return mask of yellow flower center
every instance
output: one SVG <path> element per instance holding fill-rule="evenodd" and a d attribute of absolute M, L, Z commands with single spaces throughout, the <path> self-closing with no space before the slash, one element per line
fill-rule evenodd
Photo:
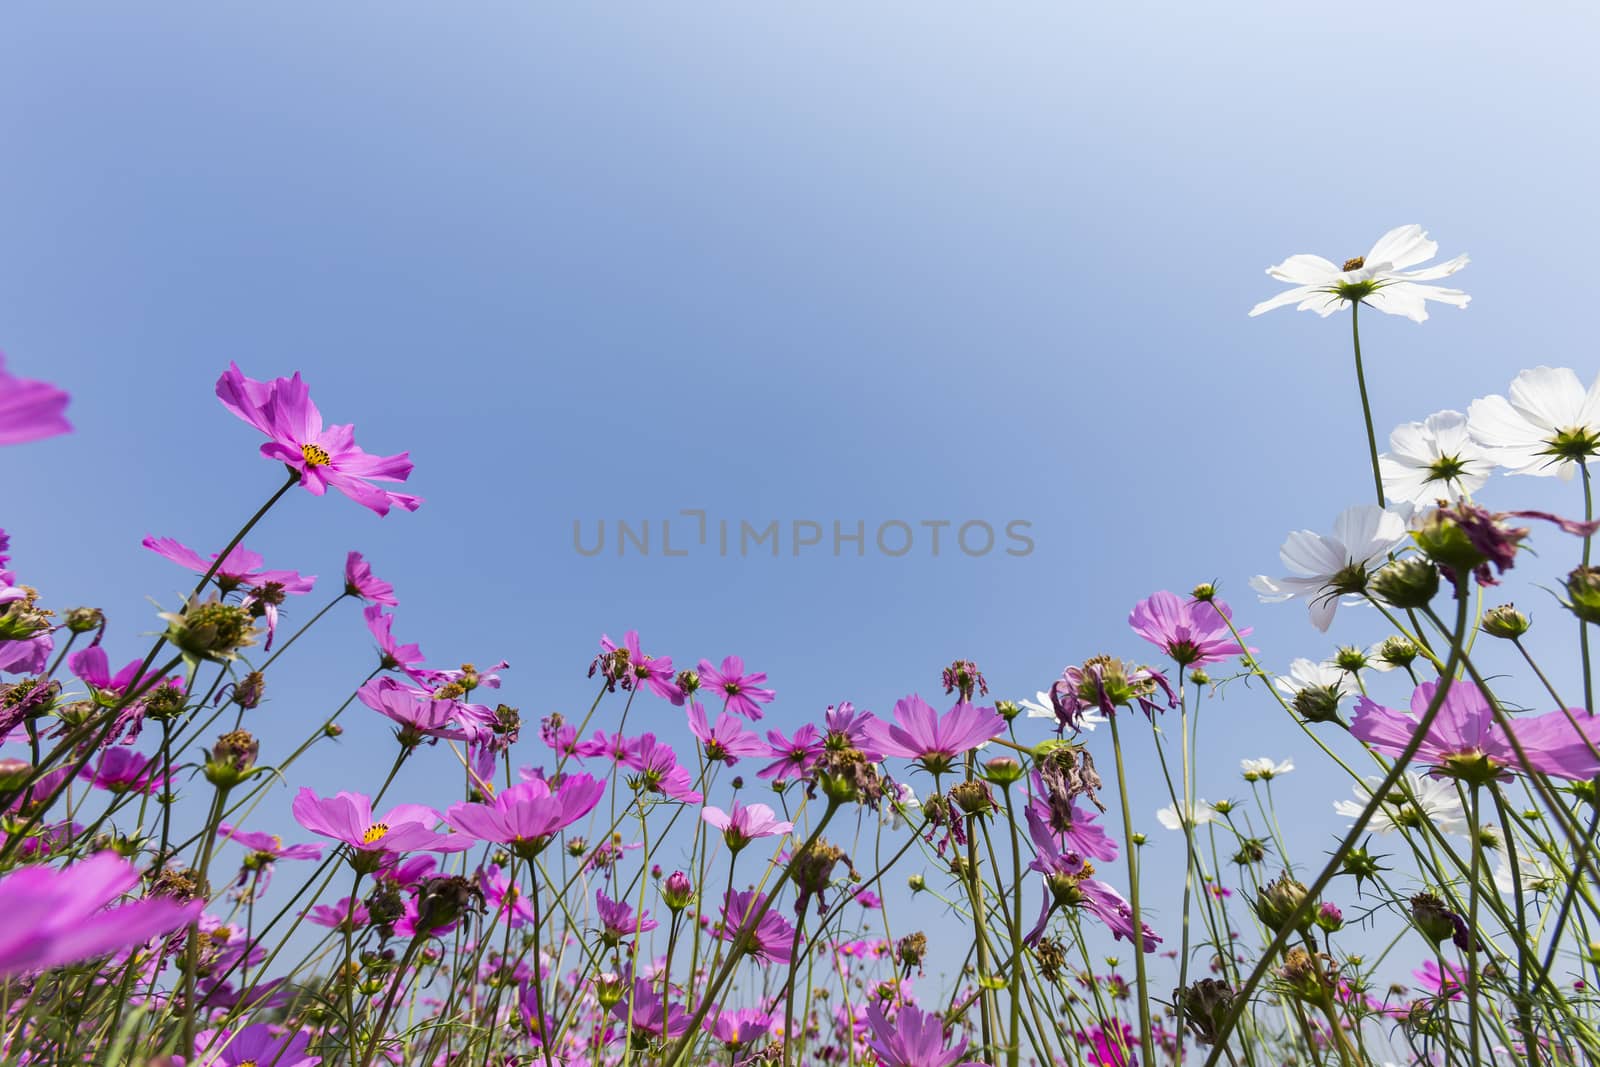
<path fill-rule="evenodd" d="M 331 457 L 327 450 L 316 444 L 307 443 L 302 445 L 302 455 L 308 466 L 326 466 L 331 464 Z"/>
<path fill-rule="evenodd" d="M 1363 256 L 1358 256 L 1345 261 L 1341 269 L 1345 272 L 1348 272 L 1363 269 L 1365 261 Z"/>
<path fill-rule="evenodd" d="M 372 844 L 384 838 L 389 831 L 389 825 L 382 823 L 376 823 L 371 826 L 363 833 L 362 838 L 363 844 Z"/>

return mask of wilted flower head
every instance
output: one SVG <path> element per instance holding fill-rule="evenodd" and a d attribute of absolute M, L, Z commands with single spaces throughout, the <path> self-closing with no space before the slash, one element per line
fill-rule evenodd
<path fill-rule="evenodd" d="M 1067 667 L 1050 692 L 1058 723 L 1058 731 L 1076 728 L 1087 711 L 1097 710 L 1108 717 L 1114 716 L 1118 707 L 1132 708 L 1136 706 L 1152 719 L 1157 712 L 1177 706 L 1177 697 L 1164 674 L 1149 667 L 1144 667 L 1105 656 L 1096 656 L 1081 665 Z M 1158 703 L 1157 692 L 1165 695 L 1165 704 Z"/>

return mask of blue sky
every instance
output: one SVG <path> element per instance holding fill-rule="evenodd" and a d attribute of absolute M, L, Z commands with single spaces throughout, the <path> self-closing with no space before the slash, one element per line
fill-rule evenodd
<path fill-rule="evenodd" d="M 740 652 L 781 694 L 771 720 L 787 729 L 843 698 L 884 713 L 908 691 L 934 697 L 942 664 L 974 658 L 1002 697 L 1024 697 L 1095 652 L 1144 655 L 1124 626 L 1129 607 L 1152 590 L 1217 579 L 1271 664 L 1385 636 L 1372 619 L 1343 619 L 1326 639 L 1293 607 L 1256 606 L 1245 579 L 1276 568 L 1285 531 L 1320 527 L 1371 492 L 1344 322 L 1282 311 L 1252 322 L 1244 312 L 1277 288 L 1261 271 L 1294 251 L 1353 257 L 1391 225 L 1422 222 L 1449 256 L 1468 251 L 1469 311 L 1441 308 L 1425 326 L 1369 315 L 1364 337 L 1379 429 L 1502 389 L 1519 368 L 1545 361 L 1595 373 L 1586 319 L 1595 244 L 1593 10 L 1446 4 L 1296 6 L 1060 5 L 642 5 L 606 8 L 486 3 L 15 6 L 1 16 L 0 341 L 14 370 L 68 387 L 78 433 L 3 456 L 17 569 L 56 603 L 104 606 L 115 660 L 131 658 L 185 579 L 138 544 L 147 532 L 216 548 L 278 483 L 252 432 L 214 404 L 211 384 L 230 359 L 258 378 L 302 370 L 329 420 L 354 422 L 369 451 L 412 450 L 423 510 L 379 520 L 344 499 L 292 495 L 250 542 L 272 563 L 322 575 L 331 595 L 346 550 L 359 547 L 401 591 L 400 630 L 439 663 L 512 661 L 505 695 L 529 718 L 588 706 L 586 667 L 599 634 L 634 628 L 679 662 Z M 571 549 L 573 521 L 661 519 L 688 507 L 735 519 L 1031 521 L 1035 552 L 1007 556 L 582 558 Z M 1297 756 L 1303 768 L 1277 794 L 1309 829 L 1337 830 L 1329 802 L 1348 793 L 1269 701 L 1240 691 L 1207 715 L 1203 795 L 1240 795 L 1239 756 Z M 286 744 L 366 674 L 369 642 L 353 610 L 313 632 L 255 725 Z M 365 712 L 308 773 L 323 786 L 373 787 L 388 763 L 382 727 Z M 1578 510 L 1575 489 L 1525 479 L 1491 486 L 1491 503 Z M 1131 760 L 1158 808 L 1148 743 Z M 437 788 L 419 772 L 403 781 L 416 800 Z M 1180 848 L 1154 846 L 1152 863 L 1182 862 Z"/>

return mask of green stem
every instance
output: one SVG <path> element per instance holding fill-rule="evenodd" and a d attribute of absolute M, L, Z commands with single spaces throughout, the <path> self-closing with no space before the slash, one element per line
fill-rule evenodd
<path fill-rule="evenodd" d="M 1377 444 L 1364 372 L 1358 326 L 1358 312 L 1361 301 L 1352 301 L 1352 336 L 1356 374 L 1362 407 L 1377 502 L 1380 507 L 1386 507 L 1379 461 Z"/>
<path fill-rule="evenodd" d="M 1129 880 L 1132 934 L 1135 957 L 1136 977 L 1141 1033 L 1141 1046 L 1147 1056 L 1154 1056 L 1153 1030 L 1150 1009 L 1147 971 L 1145 957 L 1146 951 L 1140 901 L 1139 867 L 1131 820 L 1131 813 L 1123 755 L 1120 744 L 1115 714 L 1109 717 L 1123 818 L 1126 855 Z"/>

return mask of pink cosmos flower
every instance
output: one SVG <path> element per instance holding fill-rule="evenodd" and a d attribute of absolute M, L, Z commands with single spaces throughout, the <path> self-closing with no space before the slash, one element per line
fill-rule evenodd
<path fill-rule="evenodd" d="M 89 686 L 91 697 L 103 707 L 112 708 L 122 703 L 129 694 L 151 686 L 146 695 L 153 691 L 152 683 L 179 691 L 183 690 L 183 679 L 176 675 L 159 682 L 154 673 L 141 676 L 138 672 L 144 661 L 132 660 L 115 674 L 111 674 L 108 658 L 102 646 L 95 645 L 71 654 L 68 659 L 69 669 Z M 105 742 L 108 746 L 122 741 L 129 743 L 136 741 L 142 728 L 145 697 L 124 706 Z"/>
<path fill-rule="evenodd" d="M 765 672 L 745 672 L 742 657 L 730 656 L 724 659 L 719 670 L 709 660 L 701 659 L 698 670 L 702 687 L 720 692 L 723 696 L 726 710 L 739 714 L 753 721 L 764 717 L 760 705 L 770 703 L 775 697 L 775 691 L 759 687 L 768 679 Z"/>
<path fill-rule="evenodd" d="M 414 676 L 416 668 L 425 661 L 418 644 L 400 644 L 392 635 L 393 616 L 385 613 L 380 604 L 374 603 L 363 608 L 363 617 L 371 634 L 378 644 L 382 669 L 400 671 Z"/>
<path fill-rule="evenodd" d="M 310 1054 L 309 1047 L 312 1035 L 304 1030 L 282 1033 L 276 1025 L 260 1023 L 246 1026 L 236 1031 L 216 1030 L 203 1031 L 196 1035 L 195 1046 L 196 1058 L 190 1061 L 191 1067 L 307 1067 L 316 1067 L 323 1062 L 322 1057 Z"/>
<path fill-rule="evenodd" d="M 723 832 L 726 842 L 733 851 L 740 850 L 753 840 L 770 836 L 786 834 L 793 830 L 793 822 L 779 820 L 771 807 L 760 803 L 744 805 L 735 799 L 731 814 L 713 806 L 704 807 L 701 818 L 709 825 Z"/>
<path fill-rule="evenodd" d="M 519 928 L 535 921 L 535 914 L 531 902 L 519 886 L 506 878 L 499 866 L 491 866 L 478 872 L 479 887 L 483 891 L 490 916 L 497 916 L 513 928 Z"/>
<path fill-rule="evenodd" d="M 962 1062 L 969 1043 L 966 1038 L 958 1038 L 948 1046 L 942 1017 L 937 1012 L 926 1012 L 912 1005 L 901 1005 L 892 1023 L 876 1000 L 867 1005 L 867 1019 L 871 1032 L 867 1042 L 882 1067 L 956 1067 L 982 1067 L 974 1061 Z"/>
<path fill-rule="evenodd" d="M 171 932 L 195 920 L 205 906 L 203 901 L 181 903 L 163 896 L 112 906 L 139 883 L 139 872 L 131 863 L 112 852 L 103 852 L 64 868 L 24 867 L 0 878 L 0 911 L 7 919 L 0 927 L 0 976 L 41 971 L 101 956 Z"/>
<path fill-rule="evenodd" d="M 767 896 L 754 891 L 727 892 L 716 936 L 723 941 L 735 941 L 743 932 L 748 952 L 753 959 L 763 963 L 786 963 L 790 961 L 795 930 L 781 915 L 767 906 Z"/>
<path fill-rule="evenodd" d="M 1139 1045 L 1131 1026 L 1125 1023 L 1113 1023 L 1114 1030 L 1108 1030 L 1105 1024 L 1095 1025 L 1077 1035 L 1080 1044 L 1085 1050 L 1085 1062 L 1091 1067 L 1137 1067 L 1137 1060 L 1131 1051 Z"/>
<path fill-rule="evenodd" d="M 620 943 L 623 939 L 633 937 L 637 934 L 657 929 L 659 924 L 651 918 L 648 911 L 643 911 L 636 915 L 626 900 L 617 901 L 607 897 L 603 890 L 596 889 L 596 913 L 601 923 L 601 938 L 607 945 L 614 946 Z"/>
<path fill-rule="evenodd" d="M 1522 715 L 1510 720 L 1516 743 L 1528 757 L 1525 766 L 1506 733 L 1496 721 L 1491 706 L 1479 689 L 1469 681 L 1456 681 L 1449 688 L 1417 754 L 1418 760 L 1435 768 L 1435 775 L 1487 780 L 1521 769 L 1570 780 L 1587 780 L 1600 774 L 1600 760 L 1594 752 L 1600 748 L 1600 718 L 1582 709 L 1559 710 L 1538 715 Z M 1410 713 L 1388 709 L 1364 697 L 1358 699 L 1350 733 L 1380 753 L 1396 757 L 1408 747 L 1439 686 L 1437 682 L 1426 682 L 1414 689 Z"/>
<path fill-rule="evenodd" d="M 776 758 L 757 773 L 759 777 L 765 779 L 781 778 L 786 779 L 805 779 L 824 752 L 823 737 L 817 727 L 811 724 L 804 724 L 796 730 L 792 740 L 785 737 L 781 731 L 774 729 L 767 731 L 768 750 L 766 754 Z"/>
<path fill-rule="evenodd" d="M 386 676 L 373 679 L 360 687 L 356 694 L 362 703 L 399 724 L 397 735 L 403 746 L 414 747 L 424 739 L 445 737 L 459 739 L 464 736 L 461 730 L 447 728 L 459 715 L 462 706 L 453 700 L 436 699 L 427 691 L 403 684 Z"/>
<path fill-rule="evenodd" d="M 117 794 L 133 792 L 154 795 L 166 789 L 172 780 L 172 775 L 160 773 L 158 762 L 151 758 L 124 748 L 108 748 L 102 752 L 97 764 L 92 770 L 86 765 L 79 774 L 93 786 Z"/>
<path fill-rule="evenodd" d="M 675 682 L 671 657 L 653 657 L 642 652 L 638 631 L 630 630 L 625 633 L 623 642 L 620 646 L 603 633 L 600 641 L 601 653 L 591 665 L 589 672 L 591 678 L 598 670 L 613 690 L 619 685 L 625 690 L 630 690 L 641 684 L 648 686 L 654 694 L 680 706 L 686 697 Z"/>
<path fill-rule="evenodd" d="M 334 904 L 314 906 L 304 913 L 306 920 L 314 924 L 342 931 L 347 924 L 354 930 L 366 926 L 370 921 L 370 914 L 364 904 L 358 900 L 354 901 L 352 911 L 352 899 L 347 896 Z"/>
<path fill-rule="evenodd" d="M 488 804 L 461 802 L 452 805 L 445 813 L 446 822 L 464 834 L 485 841 L 510 845 L 525 858 L 532 858 L 546 846 L 552 836 L 590 812 L 604 793 L 604 783 L 588 775 L 571 775 L 563 778 L 555 791 L 545 780 L 535 778 L 504 789 Z"/>
<path fill-rule="evenodd" d="M 773 1015 L 755 1008 L 745 1008 L 732 1011 L 716 1011 L 707 1015 L 702 1024 L 703 1029 L 710 1034 L 721 1044 L 730 1049 L 735 1049 L 770 1034 L 773 1023 Z"/>
<path fill-rule="evenodd" d="M 1065 669 L 1060 679 L 1050 688 L 1050 699 L 1058 720 L 1058 731 L 1069 729 L 1076 731 L 1088 712 L 1098 710 L 1109 718 L 1115 716 L 1117 707 L 1137 707 L 1153 721 L 1155 713 L 1177 706 L 1178 698 L 1165 675 L 1160 671 L 1102 656 Z M 1158 692 L 1166 696 L 1164 707 L 1157 699 Z"/>
<path fill-rule="evenodd" d="M 1159 591 L 1134 606 L 1129 617 L 1129 624 L 1137 634 L 1158 647 L 1181 666 L 1200 666 L 1225 660 L 1244 651 L 1234 638 L 1229 628 L 1232 610 L 1220 599 L 1207 602 L 1181 599 L 1169 591 Z M 1241 635 L 1249 635 L 1251 628 L 1239 630 Z"/>
<path fill-rule="evenodd" d="M 879 721 L 867 710 L 857 711 L 851 702 L 845 701 L 836 706 L 830 705 L 825 712 L 825 744 L 856 748 L 861 750 L 869 761 L 876 762 L 883 760 L 884 753 L 877 750 L 872 726 Z"/>
<path fill-rule="evenodd" d="M 370 798 L 363 794 L 343 791 L 330 798 L 318 797 L 309 787 L 302 787 L 292 804 L 293 815 L 300 824 L 314 833 L 342 842 L 352 849 L 352 861 L 373 870 L 383 858 L 406 852 L 421 851 L 452 853 L 468 850 L 474 842 L 471 836 L 442 834 L 434 831 L 442 816 L 434 809 L 418 804 L 400 804 L 381 818 L 374 818 Z"/>
<path fill-rule="evenodd" d="M 18 378 L 6 371 L 4 354 L 0 352 L 0 445 L 20 444 L 69 432 L 73 428 L 63 415 L 70 398 L 67 393 L 45 382 Z"/>
<path fill-rule="evenodd" d="M 272 439 L 259 450 L 264 457 L 282 462 L 300 473 L 300 485 L 315 495 L 323 495 L 330 486 L 381 516 L 397 505 L 412 512 L 422 503 L 421 498 L 388 490 L 375 483 L 406 481 L 413 468 L 408 453 L 376 457 L 355 446 L 352 425 L 323 426 L 322 418 L 298 372 L 291 377 L 264 382 L 248 378 L 232 362 L 217 382 L 216 394 L 227 409 Z"/>
<path fill-rule="evenodd" d="M 352 551 L 347 554 L 345 569 L 346 594 L 357 596 L 369 603 L 397 607 L 398 601 L 394 594 L 393 584 L 374 577 L 370 566 L 360 552 Z"/>
<path fill-rule="evenodd" d="M 302 594 L 312 591 L 315 576 L 303 576 L 293 570 L 272 570 L 264 568 L 264 557 L 240 544 L 231 549 L 216 570 L 213 579 L 225 593 L 240 587 L 282 586 L 285 593 Z M 218 556 L 202 557 L 198 551 L 171 538 L 146 536 L 141 543 L 145 548 L 197 574 L 204 575 Z"/>
<path fill-rule="evenodd" d="M 0 637 L 0 671 L 34 674 L 43 672 L 54 644 L 50 619 L 34 607 L 35 591 L 17 583 L 14 573 L 4 568 L 6 560 L 0 560 L 0 624 L 9 636 Z M 8 540 L 0 530 L 0 552 L 8 547 Z"/>
<path fill-rule="evenodd" d="M 688 1030 L 689 1018 L 683 1007 L 677 1004 L 668 1005 L 652 983 L 642 978 L 634 979 L 632 993 L 624 996 L 611 1008 L 611 1014 L 640 1032 L 659 1038 L 680 1036 Z"/>
<path fill-rule="evenodd" d="M 1436 960 L 1426 960 L 1418 970 L 1411 972 L 1422 987 L 1434 997 L 1444 997 L 1457 1001 L 1461 1000 L 1469 978 L 1466 970 L 1446 961 L 1443 969 Z"/>
<path fill-rule="evenodd" d="M 699 702 L 691 702 L 688 714 L 688 724 L 692 733 L 703 745 L 707 759 L 733 765 L 743 756 L 766 756 L 771 749 L 757 734 L 745 732 L 740 719 L 725 711 L 720 713 L 714 725 L 709 724 L 706 711 Z"/>
<path fill-rule="evenodd" d="M 257 831 L 246 831 L 224 822 L 217 825 L 216 836 L 220 842 L 232 841 L 253 854 L 269 860 L 287 859 L 292 860 L 313 860 L 321 857 L 324 846 L 313 844 L 286 845 L 278 835 Z"/>
<path fill-rule="evenodd" d="M 893 711 L 895 723 L 891 725 L 875 719 L 867 724 L 866 731 L 876 748 L 887 755 L 917 760 L 932 773 L 942 773 L 950 768 L 956 757 L 979 746 L 1005 731 L 1004 720 L 991 708 L 958 703 L 943 717 L 917 695 L 912 695 L 897 702 Z"/>
<path fill-rule="evenodd" d="M 1039 813 L 1031 807 L 1025 812 L 1036 855 L 1028 869 L 1041 873 L 1045 879 L 1045 895 L 1039 920 L 1024 940 L 1030 944 L 1038 942 L 1055 910 L 1065 907 L 1079 908 L 1095 916 L 1111 930 L 1115 939 L 1135 940 L 1131 907 L 1114 888 L 1091 877 L 1093 870 L 1079 853 L 1062 850 L 1056 833 Z M 1142 924 L 1144 951 L 1152 952 L 1162 939 L 1146 924 Z"/>
<path fill-rule="evenodd" d="M 696 790 L 686 768 L 678 764 L 675 753 L 670 746 L 657 741 L 653 733 L 647 733 L 634 740 L 624 761 L 627 766 L 641 774 L 647 787 L 687 803 L 701 803 L 704 795 Z"/>

